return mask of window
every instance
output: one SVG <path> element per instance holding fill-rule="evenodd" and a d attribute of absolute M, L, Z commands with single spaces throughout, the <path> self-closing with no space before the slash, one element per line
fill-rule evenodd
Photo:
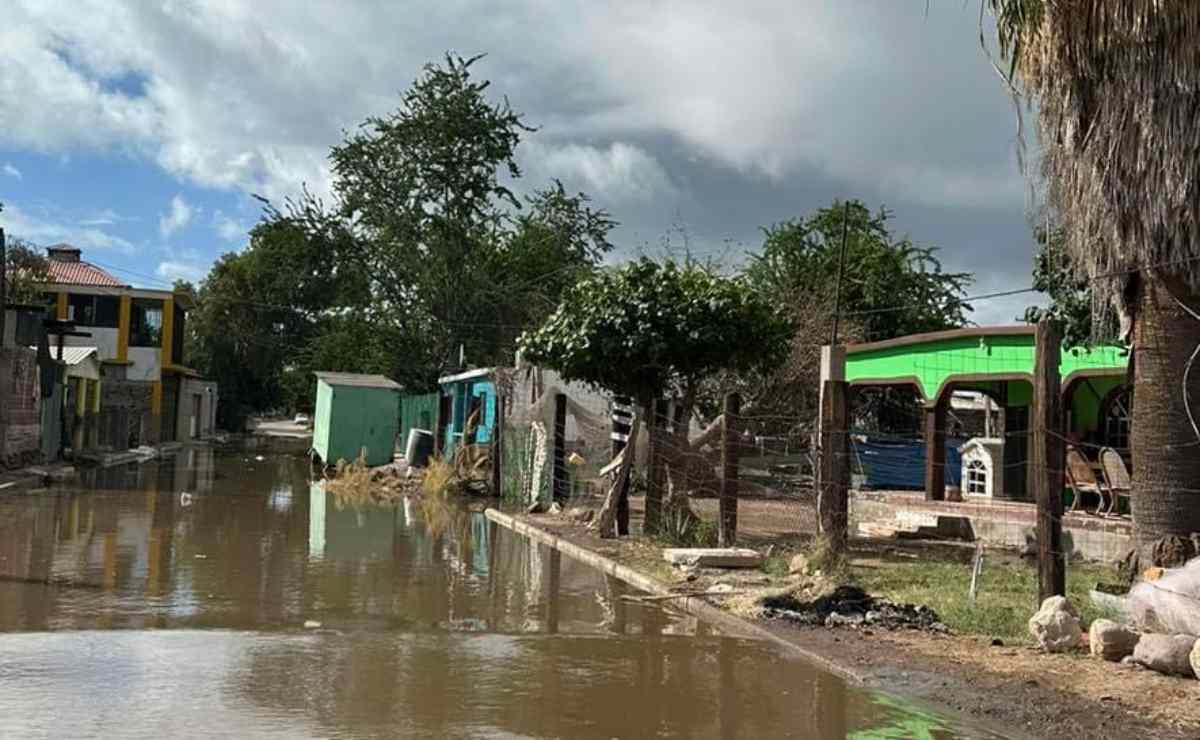
<path fill-rule="evenodd" d="M 1106 398 L 1104 405 L 1104 444 L 1119 450 L 1127 450 L 1129 446 L 1129 436 L 1131 424 L 1132 398 L 1131 390 L 1127 385 L 1113 390 Z"/>
<path fill-rule="evenodd" d="M 987 495 L 988 472 L 985 464 L 983 460 L 976 458 L 969 461 L 967 468 L 966 492 L 970 495 Z"/>
<path fill-rule="evenodd" d="M 159 300 L 145 299 L 133 299 L 132 304 L 130 338 L 129 346 L 144 347 L 161 347 L 163 314 L 163 302 Z"/>
<path fill-rule="evenodd" d="M 112 296 L 90 295 L 81 295 L 73 294 L 68 296 L 68 319 L 74 321 L 77 325 L 101 328 L 117 328 L 119 321 L 119 298 Z"/>

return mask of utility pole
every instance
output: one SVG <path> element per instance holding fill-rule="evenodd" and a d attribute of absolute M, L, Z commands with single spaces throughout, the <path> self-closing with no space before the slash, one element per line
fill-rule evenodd
<path fill-rule="evenodd" d="M 837 280 L 835 284 L 835 306 L 833 322 L 831 345 L 837 346 L 840 315 L 841 299 L 841 286 L 843 282 L 850 212 L 850 201 L 846 200 L 844 207 L 842 237 L 839 258 Z"/>

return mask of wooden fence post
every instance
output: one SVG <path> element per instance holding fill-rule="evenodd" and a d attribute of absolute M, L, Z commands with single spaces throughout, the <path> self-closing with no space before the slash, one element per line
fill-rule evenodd
<path fill-rule="evenodd" d="M 552 500 L 561 504 L 568 499 L 568 486 L 566 466 L 566 424 L 567 396 L 563 393 L 556 393 L 555 398 L 555 413 L 554 420 L 553 441 Z"/>
<path fill-rule="evenodd" d="M 821 399 L 820 442 L 820 464 L 817 485 L 818 507 L 818 523 L 822 534 L 829 538 L 831 547 L 837 552 L 845 551 L 848 534 L 848 498 L 849 478 L 848 385 L 845 381 L 827 380 L 823 384 Z"/>
<path fill-rule="evenodd" d="M 492 489 L 494 497 L 502 497 L 503 469 L 503 443 L 504 413 L 506 396 L 498 394 L 495 398 L 495 410 L 491 449 L 491 467 Z"/>
<path fill-rule="evenodd" d="M 736 392 L 725 395 L 723 412 L 724 418 L 724 430 L 722 448 L 722 474 L 719 510 L 718 545 L 722 547 L 734 547 L 736 540 L 738 505 L 739 470 L 739 449 L 741 426 L 740 413 L 740 396 Z"/>
<path fill-rule="evenodd" d="M 1039 603 L 1053 595 L 1065 595 L 1065 556 L 1062 539 L 1064 447 L 1062 441 L 1061 389 L 1059 371 L 1061 336 L 1056 324 L 1047 320 L 1037 323 L 1035 339 L 1034 389 L 1030 423 L 1033 446 L 1030 458 L 1030 482 L 1037 506 L 1037 527 L 1039 578 Z"/>
<path fill-rule="evenodd" d="M 946 460 L 945 437 L 948 399 L 938 399 L 933 406 L 924 408 L 924 440 L 926 449 L 925 462 L 925 499 L 929 501 L 941 501 L 945 499 L 945 470 Z"/>

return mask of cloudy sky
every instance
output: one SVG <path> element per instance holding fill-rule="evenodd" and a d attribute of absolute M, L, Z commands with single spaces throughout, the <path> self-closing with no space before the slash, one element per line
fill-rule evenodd
<path fill-rule="evenodd" d="M 424 63 L 451 51 L 488 54 L 476 69 L 539 129 L 520 148 L 526 189 L 560 178 L 570 189 L 587 191 L 622 223 L 615 240 L 626 253 L 660 242 L 664 234 L 682 225 L 694 252 L 735 256 L 760 245 L 759 226 L 809 213 L 837 198 L 853 197 L 894 210 L 896 227 L 920 243 L 940 246 L 947 267 L 977 272 L 974 294 L 1028 286 L 1032 247 L 1026 212 L 1026 184 L 1017 166 L 1015 112 L 979 43 L 979 0 L 920 0 L 729 2 L 723 0 L 576 2 L 572 0 L 296 2 L 289 0 L 7 0 L 0 44 L 0 226 L 42 245 L 66 240 L 135 285 L 156 286 L 177 277 L 198 280 L 218 254 L 241 247 L 260 210 L 251 193 L 279 199 L 307 184 L 318 193 L 329 189 L 325 155 L 345 131 L 369 115 L 389 112 Z M 978 302 L 976 322 L 1009 322 L 1029 297 Z"/>

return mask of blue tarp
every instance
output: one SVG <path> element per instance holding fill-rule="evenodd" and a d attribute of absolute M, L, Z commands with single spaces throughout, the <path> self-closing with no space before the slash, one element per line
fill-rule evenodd
<path fill-rule="evenodd" d="M 865 442 L 854 436 L 851 443 L 853 469 L 866 475 L 865 487 L 869 489 L 905 489 L 922 490 L 924 485 L 925 444 L 923 440 L 873 440 L 868 436 Z M 961 478 L 961 456 L 958 449 L 966 440 L 946 439 L 946 452 L 945 481 L 948 486 L 959 486 Z"/>

